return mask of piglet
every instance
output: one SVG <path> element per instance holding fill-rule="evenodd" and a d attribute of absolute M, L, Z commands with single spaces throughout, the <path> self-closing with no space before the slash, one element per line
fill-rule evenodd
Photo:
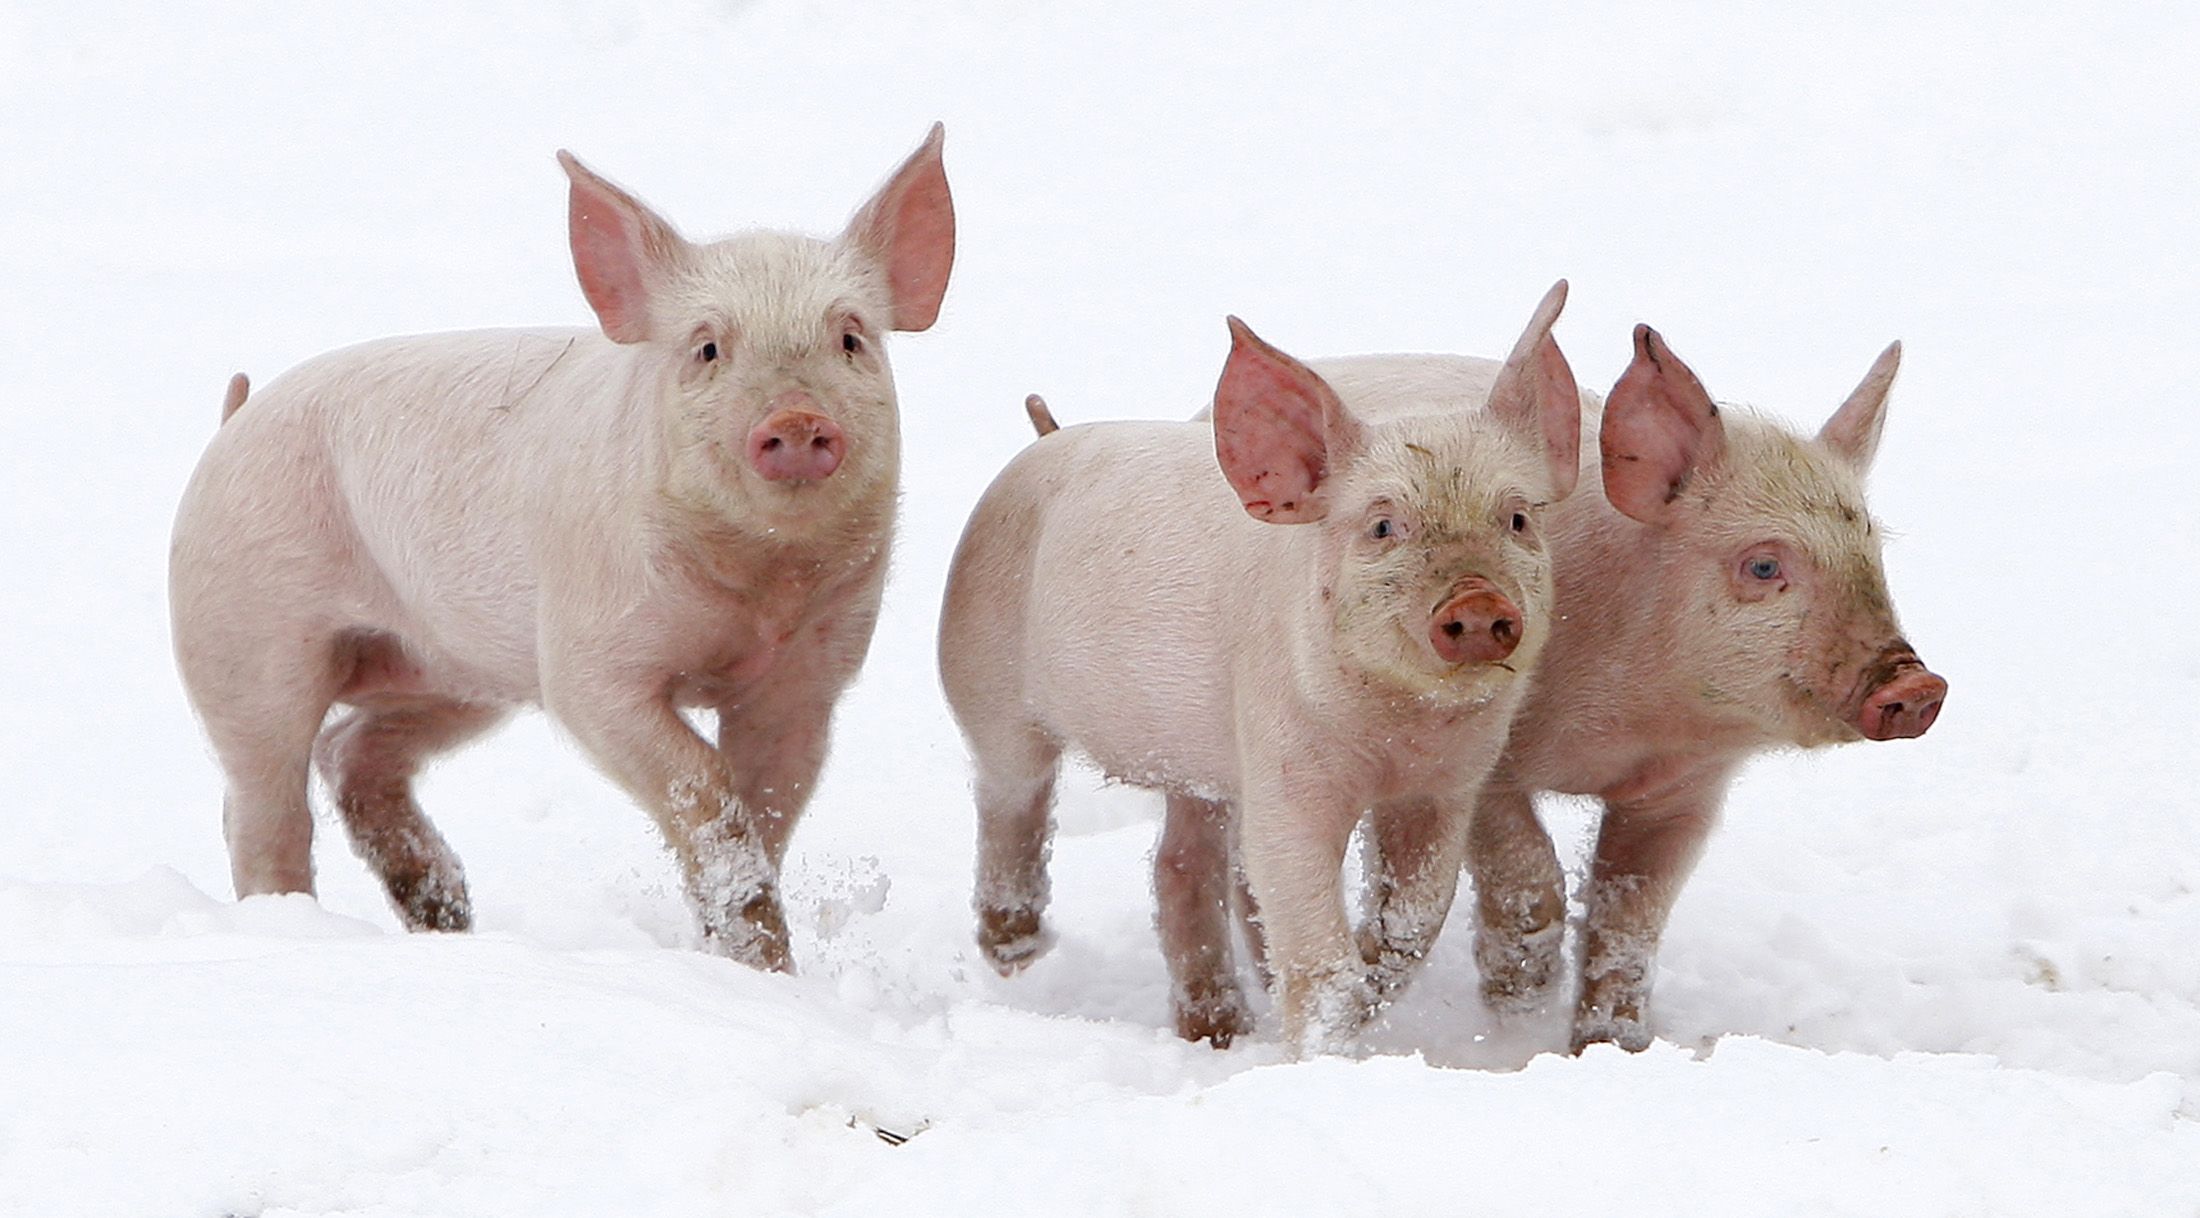
<path fill-rule="evenodd" d="M 238 895 L 313 891 L 308 769 L 319 769 L 356 850 L 411 929 L 464 930 L 472 919 L 460 862 L 414 802 L 411 781 L 426 760 L 486 731 L 519 705 L 540 704 L 663 830 L 710 948 L 759 968 L 791 967 L 776 879 L 789 834 L 809 798 L 825 755 L 832 706 L 865 655 L 876 619 L 896 506 L 899 424 L 884 335 L 933 325 L 953 262 L 954 222 L 938 126 L 834 240 L 757 230 L 710 243 L 689 242 L 643 203 L 566 155 L 572 259 L 602 331 L 536 329 L 448 333 L 377 341 L 310 359 L 249 398 L 241 377 L 180 505 L 170 560 L 173 634 L 181 674 L 227 778 L 223 820 Z M 715 742 L 690 727 L 684 708 L 715 711 Z"/>
<path fill-rule="evenodd" d="M 1636 327 L 1633 360 L 1592 421 L 1604 493 L 1574 496 L 1550 520 L 1558 609 L 1543 664 L 1475 814 L 1469 851 L 1479 910 L 1476 945 L 1485 998 L 1501 1011 L 1544 1005 L 1558 977 L 1567 892 L 1551 843 L 1530 803 L 1538 790 L 1594 796 L 1604 808 L 1587 891 L 1580 982 L 1570 1033 L 1574 1050 L 1602 1041 L 1639 1051 L 1652 1039 L 1647 1014 L 1656 949 L 1667 916 L 1719 813 L 1729 781 L 1750 756 L 1769 749 L 1919 737 L 1933 725 L 1948 690 L 1944 680 L 1926 669 L 1898 625 L 1880 561 L 1883 532 L 1866 510 L 1863 478 L 1877 448 L 1901 348 L 1892 344 L 1814 437 L 1745 410 L 1719 406 L 1652 328 Z"/>
<path fill-rule="evenodd" d="M 1179 1034 L 1224 1046 L 1251 1026 L 1226 939 L 1231 844 L 1238 839 L 1273 967 L 1285 1042 L 1297 1053 L 1345 1045 L 1376 997 L 1342 904 L 1341 860 L 1365 808 L 1418 864 L 1400 879 L 1400 905 L 1462 862 L 1468 814 L 1547 636 L 1551 590 L 1543 517 L 1576 481 L 1580 401 L 1570 370 L 1549 332 L 1565 297 L 1561 282 L 1545 298 L 1487 399 L 1418 399 L 1410 416 L 1376 424 L 1363 417 L 1397 391 L 1379 380 L 1334 384 L 1230 319 L 1231 349 L 1213 399 L 1213 422 L 1122 422 L 1067 427 L 1043 436 L 1005 468 L 976 507 L 950 569 L 941 628 L 941 669 L 949 703 L 974 755 L 980 832 L 976 902 L 981 950 L 1005 976 L 1043 951 L 1052 789 L 1062 751 L 1076 748 L 1117 779 L 1165 792 L 1168 812 L 1154 870 Z"/>

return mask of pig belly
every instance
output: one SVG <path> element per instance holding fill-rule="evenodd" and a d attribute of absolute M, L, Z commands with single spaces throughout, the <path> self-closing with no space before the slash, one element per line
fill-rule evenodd
<path fill-rule="evenodd" d="M 1087 671 L 1077 679 L 1045 681 L 1034 700 L 1044 724 L 1058 738 L 1091 761 L 1110 778 L 1133 785 L 1220 800 L 1233 799 L 1238 784 L 1230 709 L 1215 688 L 1188 677 L 1163 677 Z"/>
<path fill-rule="evenodd" d="M 539 704 L 539 683 L 533 680 L 531 664 L 489 668 L 434 653 L 399 635 L 385 630 L 362 628 L 343 632 L 336 642 L 336 659 L 344 680 L 333 701 L 363 707 L 386 706 L 424 700 L 463 702 L 478 705 Z"/>

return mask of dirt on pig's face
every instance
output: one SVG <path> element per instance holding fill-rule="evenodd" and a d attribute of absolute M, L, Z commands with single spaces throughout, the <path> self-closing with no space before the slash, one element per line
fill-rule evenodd
<path fill-rule="evenodd" d="M 1547 637 L 1552 591 L 1542 517 L 1549 498 L 1539 459 L 1514 435 L 1485 416 L 1457 413 L 1371 428 L 1362 451 L 1338 474 L 1331 515 L 1322 522 L 1323 570 L 1331 574 L 1322 594 L 1328 602 L 1339 662 L 1363 681 L 1387 692 L 1446 703 L 1482 702 L 1513 686 L 1531 668 Z"/>
<path fill-rule="evenodd" d="M 1667 586 L 1683 607 L 1671 616 L 1674 650 L 1695 653 L 1696 695 L 1714 716 L 1747 720 L 1771 741 L 1809 748 L 1867 738 L 1863 709 L 1869 698 L 1909 669 L 1923 670 L 1897 625 L 1881 561 L 1882 530 L 1867 510 L 1860 473 L 1818 444 L 1731 407 L 1726 409 L 1726 458 L 1683 491 L 1669 527 L 1672 539 Z"/>

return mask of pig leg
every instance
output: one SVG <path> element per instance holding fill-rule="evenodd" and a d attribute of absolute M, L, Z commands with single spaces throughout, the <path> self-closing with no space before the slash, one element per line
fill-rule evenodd
<path fill-rule="evenodd" d="M 1549 836 L 1538 819 L 1527 792 L 1484 790 L 1470 828 L 1468 846 L 1477 899 L 1475 950 L 1485 1004 L 1499 1012 L 1520 1013 L 1541 1006 L 1559 972 L 1566 911 L 1564 877 Z"/>
<path fill-rule="evenodd" d="M 733 777 L 737 802 L 746 810 L 776 874 L 782 861 L 793 829 L 812 796 L 828 750 L 832 700 L 789 706 L 719 709 L 719 746 Z"/>
<path fill-rule="evenodd" d="M 545 706 L 577 740 L 595 764 L 651 813 L 678 861 L 687 894 L 697 910 L 706 948 L 761 970 L 792 971 L 784 916 L 778 898 L 778 875 L 758 826 L 740 800 L 725 757 L 687 725 L 655 679 L 629 688 L 608 688 L 596 679 L 600 672 L 576 665 L 573 672 L 546 665 L 544 685 Z M 593 654 L 586 648 L 574 648 L 571 655 Z"/>
<path fill-rule="evenodd" d="M 1588 1044 L 1611 1041 L 1632 1052 L 1646 1048 L 1652 1039 L 1646 1019 L 1659 938 L 1678 891 L 1698 857 L 1714 822 L 1724 783 L 1707 790 L 1693 789 L 1638 803 L 1608 805 L 1599 834 L 1589 890 L 1583 950 L 1583 977 L 1574 1020 L 1572 1048 L 1577 1053 Z"/>
<path fill-rule="evenodd" d="M 1242 850 L 1250 887 L 1259 906 L 1282 1017 L 1284 1041 L 1295 1055 L 1341 1051 L 1372 1013 L 1372 998 L 1344 908 L 1341 868 L 1358 812 L 1357 800 L 1304 791 L 1295 798 L 1281 790 L 1247 790 L 1240 822 Z"/>
<path fill-rule="evenodd" d="M 1437 800 L 1413 800 L 1377 806 L 1366 837 L 1366 913 L 1358 935 L 1360 957 L 1367 963 L 1376 1001 L 1388 1001 L 1417 972 L 1441 929 L 1455 897 L 1466 848 L 1467 806 L 1449 807 Z"/>
<path fill-rule="evenodd" d="M 975 902 L 979 919 L 978 940 L 982 952 L 1000 975 L 1012 975 L 1045 951 L 1050 944 L 1042 924 L 1050 893 L 1047 869 L 1052 829 L 1051 808 L 1061 746 L 1029 725 L 1015 725 L 1001 731 L 973 732 L 979 835 Z"/>
<path fill-rule="evenodd" d="M 186 634 L 179 627 L 178 649 L 181 672 L 227 778 L 222 822 L 237 896 L 314 891 L 312 851 L 313 820 L 308 799 L 309 759 L 313 741 L 339 686 L 329 640 L 319 639 L 292 653 L 268 647 L 268 638 L 296 637 L 282 630 L 229 640 Z"/>
<path fill-rule="evenodd" d="M 1172 981 L 1172 1003 L 1178 1035 L 1189 1041 L 1205 1040 L 1220 1050 L 1252 1026 L 1235 974 L 1229 939 L 1229 906 L 1232 869 L 1229 848 L 1229 804 L 1170 793 L 1154 866 L 1160 938 Z"/>
<path fill-rule="evenodd" d="M 412 782 L 425 760 L 486 731 L 505 717 L 504 709 L 450 700 L 420 700 L 361 708 L 323 730 L 314 748 L 315 760 L 347 828 L 354 851 L 374 871 L 407 928 L 414 931 L 466 931 L 472 928 L 470 903 L 461 863 L 413 799 Z"/>

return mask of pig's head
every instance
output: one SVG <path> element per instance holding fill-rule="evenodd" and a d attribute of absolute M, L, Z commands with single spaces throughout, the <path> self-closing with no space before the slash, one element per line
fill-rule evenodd
<path fill-rule="evenodd" d="M 1759 416 L 1716 406 L 1694 374 L 1647 325 L 1636 327 L 1634 359 L 1606 400 L 1600 436 L 1604 490 L 1613 507 L 1663 534 L 1657 585 L 1665 603 L 1673 661 L 1701 677 L 1700 696 L 1720 715 L 1745 717 L 1769 739 L 1808 747 L 1862 738 L 1882 740 L 1923 735 L 1938 715 L 1947 684 L 1926 669 L 1898 627 L 1881 563 L 1881 531 L 1865 509 L 1864 478 L 1879 439 L 1901 348 L 1892 344 L 1816 436 L 1808 439 Z"/>
<path fill-rule="evenodd" d="M 663 447 L 662 492 L 680 506 L 731 519 L 740 526 L 796 534 L 833 522 L 845 505 L 891 497 L 899 465 L 896 396 L 883 341 L 888 330 L 926 330 L 937 317 L 953 260 L 956 226 L 942 159 L 943 129 L 936 124 L 925 142 L 859 211 L 840 237 L 825 241 L 777 231 L 753 231 L 709 243 L 689 242 L 642 202 L 561 152 L 558 157 L 570 180 L 570 238 L 578 278 L 606 336 L 640 351 L 646 401 L 657 413 Z"/>
<path fill-rule="evenodd" d="M 1304 528 L 1313 550 L 1318 615 L 1332 636 L 1334 655 L 1347 673 L 1385 690 L 1443 702 L 1479 702 L 1516 685 L 1544 645 L 1553 595 L 1542 521 L 1545 507 L 1570 493 L 1577 477 L 1581 401 L 1569 367 L 1549 333 L 1566 295 L 1563 280 L 1546 296 L 1495 383 L 1486 409 L 1458 408 L 1376 424 L 1361 423 L 1321 376 L 1231 319 L 1232 351 L 1216 392 L 1213 414 L 1218 461 L 1248 514 L 1271 524 Z"/>

